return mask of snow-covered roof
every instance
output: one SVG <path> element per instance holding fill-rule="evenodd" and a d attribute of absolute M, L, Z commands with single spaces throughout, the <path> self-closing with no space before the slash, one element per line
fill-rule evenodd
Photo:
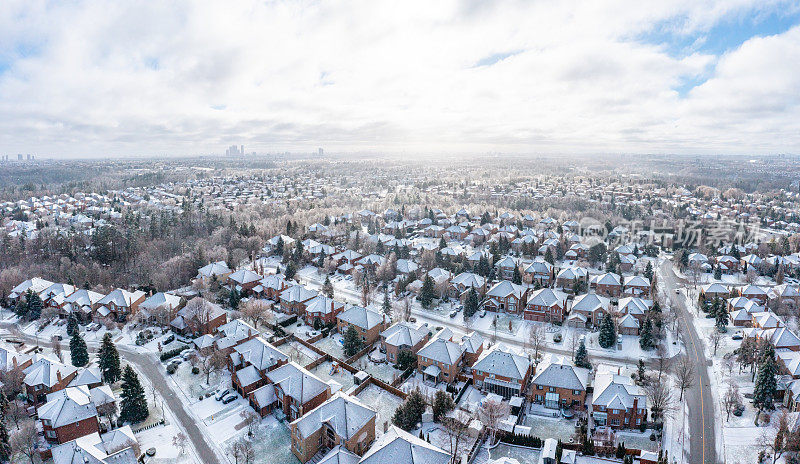
<path fill-rule="evenodd" d="M 328 388 L 330 388 L 328 384 L 321 379 L 294 362 L 289 362 L 267 373 L 267 378 L 274 384 L 280 387 L 284 394 L 294 399 L 301 405 L 314 398 Z"/>
<path fill-rule="evenodd" d="M 384 316 L 378 312 L 358 306 L 353 306 L 338 315 L 337 318 L 347 323 L 354 325 L 363 329 L 368 330 L 384 322 Z"/>
<path fill-rule="evenodd" d="M 93 417 L 97 416 L 96 405 L 92 402 L 88 387 L 82 386 L 80 387 L 69 387 L 47 395 L 47 402 L 37 409 L 37 414 L 39 419 L 50 422 L 53 428 L 57 428 L 78 422 Z"/>
<path fill-rule="evenodd" d="M 385 343 L 392 346 L 414 346 L 427 335 L 429 331 L 427 327 L 423 327 L 413 323 L 402 321 L 391 326 L 381 333 Z"/>
<path fill-rule="evenodd" d="M 338 392 L 325 402 L 294 421 L 291 425 L 296 427 L 302 438 L 307 438 L 319 430 L 325 424 L 346 442 L 356 436 L 369 421 L 376 417 L 377 413 L 373 408 L 362 403 L 356 398 Z"/>
<path fill-rule="evenodd" d="M 364 454 L 359 464 L 448 464 L 451 458 L 450 454 L 431 444 L 392 425 L 387 432 L 377 439 L 368 452 Z"/>
<path fill-rule="evenodd" d="M 589 371 L 587 369 L 574 366 L 563 357 L 554 355 L 547 355 L 537 367 L 537 372 L 533 379 L 533 383 L 539 385 L 557 387 L 573 390 L 585 391 L 588 384 Z"/>
<path fill-rule="evenodd" d="M 137 464 L 137 457 L 133 446 L 139 443 L 128 425 L 101 435 L 96 432 L 52 448 L 53 464 Z"/>
<path fill-rule="evenodd" d="M 40 355 L 35 355 L 34 360 L 32 365 L 26 368 L 23 372 L 25 374 L 24 383 L 31 386 L 40 385 L 51 387 L 58 382 L 59 372 L 62 379 L 71 375 L 77 370 L 75 367 L 64 364 L 56 360 Z"/>
<path fill-rule="evenodd" d="M 514 352 L 500 344 L 499 343 L 483 354 L 473 366 L 473 370 L 488 374 L 492 374 L 516 380 L 523 380 L 530 366 L 530 360 L 526 357 Z"/>
<path fill-rule="evenodd" d="M 289 357 L 261 337 L 256 337 L 241 344 L 235 347 L 231 356 L 238 356 L 242 360 L 254 366 L 259 370 L 263 372 L 280 362 L 287 361 Z"/>

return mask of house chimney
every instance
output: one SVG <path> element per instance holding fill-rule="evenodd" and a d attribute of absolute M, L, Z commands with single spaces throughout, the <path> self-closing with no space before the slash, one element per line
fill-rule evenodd
<path fill-rule="evenodd" d="M 57 370 L 56 373 L 57 379 L 59 383 L 62 381 L 62 376 L 60 370 Z"/>

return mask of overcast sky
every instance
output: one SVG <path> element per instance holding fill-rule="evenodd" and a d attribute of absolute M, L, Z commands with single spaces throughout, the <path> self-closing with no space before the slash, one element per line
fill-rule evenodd
<path fill-rule="evenodd" d="M 322 1 L 71 1 L 3 0 L 0 4 L 0 154 L 37 153 L 40 157 L 220 153 L 230 144 L 244 144 L 247 151 L 311 151 L 320 145 L 330 152 L 453 153 L 513 152 L 518 153 L 720 153 L 743 154 L 800 153 L 800 3 L 765 0 L 553 1 Z"/>

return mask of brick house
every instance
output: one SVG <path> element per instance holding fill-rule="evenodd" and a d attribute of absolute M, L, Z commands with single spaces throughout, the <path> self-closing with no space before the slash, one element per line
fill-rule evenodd
<path fill-rule="evenodd" d="M 767 301 L 767 292 L 762 288 L 756 285 L 751 284 L 745 287 L 741 292 L 741 296 L 745 297 L 751 300 L 758 301 L 758 304 L 765 305 Z"/>
<path fill-rule="evenodd" d="M 308 289 L 301 285 L 293 285 L 280 292 L 278 296 L 281 308 L 285 313 L 292 314 L 297 314 L 299 318 L 304 315 L 307 303 L 318 296 L 318 292 Z"/>
<path fill-rule="evenodd" d="M 391 424 L 388 431 L 379 437 L 358 463 L 363 464 L 449 464 L 453 458 L 450 454 L 435 446 Z M 339 460 L 334 463 L 353 462 Z"/>
<path fill-rule="evenodd" d="M 588 283 L 588 273 L 584 268 L 576 267 L 572 267 L 568 268 L 565 268 L 558 272 L 556 276 L 556 287 L 568 292 L 572 293 L 576 283 Z"/>
<path fill-rule="evenodd" d="M 487 291 L 483 304 L 484 308 L 491 311 L 502 312 L 519 313 L 524 308 L 527 301 L 527 295 L 528 289 L 523 286 L 515 284 L 508 280 L 504 280 L 499 282 Z"/>
<path fill-rule="evenodd" d="M 357 399 L 338 391 L 334 396 L 296 420 L 289 425 L 291 432 L 291 451 L 302 462 L 309 462 L 319 451 L 326 452 L 336 447 L 340 446 L 358 456 L 363 455 L 369 448 L 375 440 L 375 425 L 377 413 L 373 408 L 362 403 Z"/>
<path fill-rule="evenodd" d="M 624 297 L 619 300 L 618 305 L 618 311 L 619 315 L 630 315 L 636 319 L 640 324 L 644 322 L 647 314 L 653 305 L 652 300 L 648 300 L 636 297 Z"/>
<path fill-rule="evenodd" d="M 563 320 L 566 308 L 567 295 L 560 291 L 547 288 L 543 288 L 532 293 L 527 300 L 523 315 L 524 319 L 542 322 L 562 322 Z"/>
<path fill-rule="evenodd" d="M 331 386 L 321 379 L 294 362 L 289 362 L 267 373 L 267 382 L 275 386 L 276 407 L 283 411 L 289 421 L 293 421 L 301 417 L 327 400 L 331 397 Z"/>
<path fill-rule="evenodd" d="M 623 289 L 623 294 L 626 296 L 633 296 L 646 298 L 650 296 L 651 284 L 650 280 L 642 276 L 628 276 L 624 278 Z"/>
<path fill-rule="evenodd" d="M 621 368 L 602 364 L 598 367 L 594 382 L 594 390 L 591 413 L 595 423 L 601 426 L 608 426 L 616 429 L 625 428 L 638 428 L 647 416 L 647 402 L 645 393 L 640 387 L 634 384 L 630 376 L 622 375 Z"/>
<path fill-rule="evenodd" d="M 619 297 L 622 293 L 623 288 L 620 276 L 614 273 L 606 273 L 593 277 L 590 281 L 590 288 L 593 288 L 597 294 L 609 297 Z"/>
<path fill-rule="evenodd" d="M 273 300 L 277 300 L 282 291 L 289 287 L 289 284 L 279 275 L 272 274 L 265 277 L 261 280 L 259 286 L 254 287 L 253 291 L 260 294 L 264 297 Z"/>
<path fill-rule="evenodd" d="M 532 284 L 535 282 L 545 287 L 550 286 L 553 281 L 553 266 L 548 262 L 541 260 L 535 260 L 526 267 L 523 273 L 523 280 L 525 283 Z"/>
<path fill-rule="evenodd" d="M 242 294 L 251 294 L 256 286 L 260 285 L 260 282 L 264 277 L 248 269 L 242 269 L 228 274 L 227 283 L 231 288 L 234 288 Z"/>
<path fill-rule="evenodd" d="M 427 343 L 430 338 L 430 332 L 427 327 L 408 322 L 403 321 L 395 323 L 380 334 L 381 351 L 385 352 L 388 363 L 398 363 L 398 353 L 403 350 L 409 350 L 415 354 Z"/>
<path fill-rule="evenodd" d="M 236 391 L 244 397 L 266 383 L 266 374 L 271 371 L 287 363 L 290 359 L 284 353 L 261 337 L 257 337 L 233 347 L 233 351 L 229 356 L 229 366 L 232 373 L 232 385 Z"/>
<path fill-rule="evenodd" d="M 474 331 L 463 335 L 459 343 L 463 356 L 462 361 L 465 366 L 471 366 L 476 362 L 483 352 L 484 338 L 477 332 Z"/>
<path fill-rule="evenodd" d="M 536 368 L 536 372 L 531 382 L 532 386 L 530 396 L 531 401 L 552 409 L 565 408 L 584 408 L 589 377 L 589 370 L 575 366 L 564 358 L 559 356 L 547 355 Z"/>
<path fill-rule="evenodd" d="M 92 315 L 97 309 L 99 305 L 99 301 L 103 299 L 104 295 L 89 290 L 81 289 L 77 290 L 67 297 L 66 297 L 61 305 L 60 315 L 65 318 L 73 313 L 80 322 L 87 322 L 91 319 Z"/>
<path fill-rule="evenodd" d="M 441 330 L 426 344 L 417 352 L 417 369 L 423 376 L 424 380 L 433 382 L 435 384 L 441 381 L 448 383 L 453 383 L 456 379 L 462 360 L 463 352 L 459 344 L 452 341 L 452 332 L 446 328 Z"/>
<path fill-rule="evenodd" d="M 533 369 L 530 359 L 500 345 L 496 345 L 483 354 L 472 367 L 474 386 L 484 392 L 494 393 L 503 396 L 506 400 L 513 396 L 520 396 L 525 392 L 531 377 Z"/>
<path fill-rule="evenodd" d="M 315 328 L 317 324 L 328 325 L 336 323 L 336 316 L 344 309 L 345 304 L 320 294 L 306 303 L 306 305 L 303 318 L 307 324 Z"/>
<path fill-rule="evenodd" d="M 204 284 L 209 284 L 213 281 L 219 282 L 220 284 L 224 283 L 228 276 L 232 272 L 224 261 L 219 261 L 217 262 L 210 263 L 198 269 L 198 273 L 195 279 L 200 281 Z"/>
<path fill-rule="evenodd" d="M 486 291 L 486 280 L 484 277 L 474 273 L 468 272 L 462 272 L 451 279 L 448 290 L 448 295 L 452 298 L 461 299 L 470 288 L 474 288 L 478 295 L 483 295 Z"/>
<path fill-rule="evenodd" d="M 28 367 L 23 370 L 24 377 L 23 382 L 27 399 L 30 404 L 37 406 L 46 402 L 48 394 L 64 389 L 77 376 L 77 368 L 59 362 L 41 355 L 34 355 L 32 363 Z"/>
<path fill-rule="evenodd" d="M 259 336 L 261 334 L 253 327 L 240 319 L 235 319 L 217 328 L 216 337 L 212 337 L 214 348 L 225 353 L 226 355 L 230 355 L 235 347 Z"/>
<path fill-rule="evenodd" d="M 145 292 L 139 290 L 131 292 L 119 288 L 114 290 L 102 298 L 97 304 L 96 314 L 102 318 L 110 318 L 115 321 L 122 322 L 126 321 L 138 311 L 139 304 L 143 302 L 146 298 Z"/>
<path fill-rule="evenodd" d="M 37 416 L 41 423 L 45 439 L 51 443 L 61 444 L 92 433 L 100 433 L 99 424 L 96 406 L 93 402 L 88 387 L 70 387 L 47 395 L 47 402 L 37 408 Z"/>
<path fill-rule="evenodd" d="M 498 261 L 495 265 L 498 272 L 498 276 L 502 279 L 511 280 L 513 277 L 514 271 L 519 265 L 518 261 L 514 258 L 510 256 L 506 256 Z"/>
<path fill-rule="evenodd" d="M 368 345 L 372 344 L 380 338 L 380 334 L 385 330 L 388 325 L 388 321 L 384 315 L 372 310 L 357 306 L 353 306 L 339 314 L 337 317 L 337 327 L 340 334 L 344 334 L 351 326 L 355 329 L 361 337 L 363 344 Z"/>
<path fill-rule="evenodd" d="M 216 333 L 217 329 L 227 322 L 227 312 L 219 305 L 209 301 L 201 297 L 195 297 L 179 310 L 176 316 L 170 323 L 172 330 L 183 335 L 191 335 L 196 336 Z"/>
<path fill-rule="evenodd" d="M 585 326 L 598 326 L 602 320 L 604 316 L 610 312 L 610 299 L 596 294 L 583 294 L 574 299 L 570 312 L 570 319 L 576 321 L 578 315 Z M 573 325 L 579 325 L 578 322 Z"/>

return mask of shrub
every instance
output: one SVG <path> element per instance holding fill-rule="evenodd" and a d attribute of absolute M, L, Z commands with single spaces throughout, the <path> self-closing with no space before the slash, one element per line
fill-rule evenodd
<path fill-rule="evenodd" d="M 168 375 L 172 375 L 176 372 L 177 368 L 177 365 L 175 364 L 169 364 L 171 365 L 167 366 L 166 371 Z"/>
<path fill-rule="evenodd" d="M 560 343 L 562 341 L 563 337 L 560 331 L 559 333 L 555 333 L 553 337 L 553 341 L 556 343 Z"/>
<path fill-rule="evenodd" d="M 200 370 L 199 367 L 195 366 L 193 367 L 192 368 L 192 374 L 196 375 L 199 374 Z"/>
<path fill-rule="evenodd" d="M 160 356 L 161 361 L 165 361 L 172 358 L 176 356 L 189 347 L 187 346 L 189 345 L 185 345 L 178 348 L 163 352 Z"/>

